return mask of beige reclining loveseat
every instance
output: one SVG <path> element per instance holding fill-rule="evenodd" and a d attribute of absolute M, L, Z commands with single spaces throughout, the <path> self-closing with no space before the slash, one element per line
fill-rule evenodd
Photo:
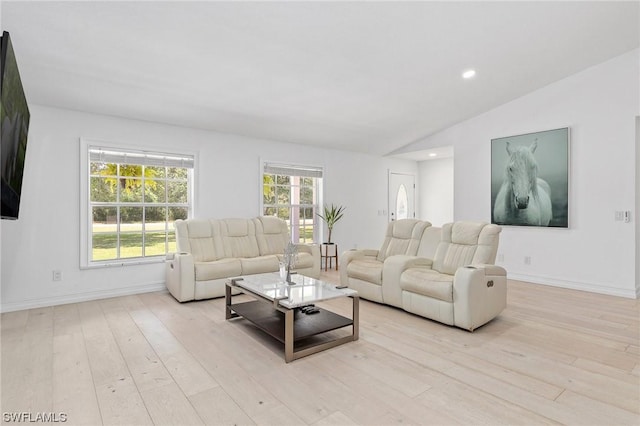
<path fill-rule="evenodd" d="M 467 222 L 463 221 L 446 224 L 441 228 L 434 227 L 428 222 L 410 219 L 392 222 L 388 225 L 386 237 L 381 250 L 354 250 L 343 253 L 341 283 L 358 291 L 360 296 L 366 299 L 395 306 L 430 319 L 472 331 L 499 315 L 506 305 L 506 271 L 501 267 L 494 265 L 501 227 L 481 222 Z"/>
<path fill-rule="evenodd" d="M 285 249 L 290 239 L 286 222 L 276 217 L 263 216 L 251 219 L 200 219 L 176 220 L 175 225 L 177 252 L 168 255 L 166 263 L 166 284 L 170 293 L 180 302 L 225 296 L 225 282 L 231 277 L 269 272 L 277 272 Z M 298 253 L 295 272 L 314 278 L 320 278 L 320 251 L 318 245 L 297 244 Z"/>

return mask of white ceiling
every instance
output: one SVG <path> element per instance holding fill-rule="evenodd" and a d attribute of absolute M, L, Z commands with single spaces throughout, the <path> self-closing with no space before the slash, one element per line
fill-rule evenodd
<path fill-rule="evenodd" d="M 264 138 L 383 155 L 586 68 L 639 47 L 639 2 L 200 2 L 15 2 L 1 1 L 2 28 L 11 34 L 29 103 L 52 106 Z M 478 70 L 474 80 L 463 80 L 460 73 L 469 67 Z"/>

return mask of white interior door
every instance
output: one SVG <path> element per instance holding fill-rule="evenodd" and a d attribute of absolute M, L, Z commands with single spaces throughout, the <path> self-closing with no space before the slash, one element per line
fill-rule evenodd
<path fill-rule="evenodd" d="M 389 220 L 392 221 L 409 218 L 415 218 L 415 175 L 397 173 L 389 172 L 389 198 L 388 202 L 389 208 Z"/>

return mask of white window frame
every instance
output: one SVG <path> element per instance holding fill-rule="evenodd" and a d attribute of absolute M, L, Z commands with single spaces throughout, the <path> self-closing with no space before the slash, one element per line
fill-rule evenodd
<path fill-rule="evenodd" d="M 198 161 L 197 153 L 188 151 L 174 151 L 156 147 L 147 147 L 137 144 L 115 143 L 101 140 L 86 138 L 80 138 L 80 247 L 80 268 L 85 269 L 106 267 L 161 263 L 165 261 L 165 256 L 161 255 L 144 257 L 125 258 L 99 261 L 92 261 L 90 252 L 92 248 L 92 221 L 90 193 L 90 166 L 89 149 L 97 147 L 116 151 L 133 152 L 151 155 L 159 154 L 180 156 L 193 158 L 193 167 L 188 179 L 189 200 L 187 210 L 187 214 L 189 218 L 193 217 L 196 199 L 195 195 L 196 179 L 196 173 Z"/>
<path fill-rule="evenodd" d="M 278 161 L 267 161 L 260 159 L 260 171 L 259 175 L 260 181 L 260 189 L 259 193 L 260 201 L 260 215 L 264 215 L 265 206 L 264 201 L 263 185 L 264 174 L 267 173 L 267 169 L 271 169 L 269 174 L 292 175 L 303 177 L 312 177 L 316 179 L 316 201 L 314 215 L 314 225 L 313 242 L 317 244 L 323 237 L 324 229 L 322 220 L 315 213 L 322 213 L 324 186 L 324 166 L 301 164 Z M 295 243 L 299 242 L 294 240 L 295 233 L 292 231 L 290 222 L 290 238 Z M 292 203 L 287 207 L 292 208 Z M 279 172 L 275 171 L 279 168 Z M 305 172 L 309 173 L 305 176 Z"/>

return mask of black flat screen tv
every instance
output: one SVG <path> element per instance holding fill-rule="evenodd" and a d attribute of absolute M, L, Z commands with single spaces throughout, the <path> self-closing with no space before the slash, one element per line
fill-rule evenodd
<path fill-rule="evenodd" d="M 1 219 L 18 219 L 25 161 L 27 144 L 27 138 L 30 115 L 9 33 L 5 31 L 2 35 L 0 57 L 0 128 L 1 200 Z"/>

